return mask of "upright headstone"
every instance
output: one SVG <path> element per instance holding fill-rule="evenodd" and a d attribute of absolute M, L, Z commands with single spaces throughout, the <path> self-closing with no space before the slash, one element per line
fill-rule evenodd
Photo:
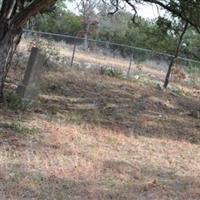
<path fill-rule="evenodd" d="M 42 69 L 44 62 L 44 57 L 39 49 L 35 47 L 33 47 L 31 51 L 31 54 L 28 63 L 22 83 L 18 86 L 17 90 L 17 94 L 24 100 L 31 103 L 37 101 L 38 96 L 40 87 L 40 77 L 42 70 Z"/>

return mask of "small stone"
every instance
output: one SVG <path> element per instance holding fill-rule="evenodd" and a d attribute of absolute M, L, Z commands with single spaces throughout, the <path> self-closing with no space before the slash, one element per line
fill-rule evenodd
<path fill-rule="evenodd" d="M 163 87 L 159 84 L 157 84 L 156 87 L 158 90 L 163 90 Z"/>
<path fill-rule="evenodd" d="M 137 80 L 139 80 L 140 76 L 139 75 L 135 75 L 134 78 Z"/>
<path fill-rule="evenodd" d="M 190 114 L 190 116 L 191 116 L 197 119 L 200 119 L 200 111 L 198 110 L 194 110 L 196 111 L 192 111 Z"/>

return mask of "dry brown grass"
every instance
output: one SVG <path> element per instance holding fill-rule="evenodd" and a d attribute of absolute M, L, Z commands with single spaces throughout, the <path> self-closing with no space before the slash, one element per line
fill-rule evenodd
<path fill-rule="evenodd" d="M 175 95 L 169 91 L 162 91 L 153 86 L 140 82 L 132 82 L 101 76 L 93 75 L 78 71 L 52 71 L 45 74 L 39 106 L 31 110 L 24 112 L 5 109 L 0 109 L 0 120 L 5 123 L 0 125 L 0 199 L 20 199 L 45 199 L 96 200 L 121 199 L 134 200 L 200 200 L 200 131 L 199 120 L 188 115 L 189 111 L 200 108 L 199 97 L 194 98 L 188 90 L 189 96 Z"/>
<path fill-rule="evenodd" d="M 92 66 L 92 68 L 109 67 L 111 67 L 120 70 L 126 74 L 128 70 L 129 66 L 130 59 L 128 58 L 123 58 L 119 56 L 117 57 L 113 57 L 110 55 L 103 55 L 103 54 L 99 52 L 91 51 L 76 50 L 74 60 L 75 65 L 77 63 L 81 66 L 83 63 L 87 66 Z M 164 80 L 166 72 L 163 70 L 150 67 L 144 65 L 136 64 L 132 63 L 131 72 L 135 74 L 140 74 L 149 78 L 157 80 Z M 66 58 L 66 60 L 69 60 L 69 66 L 70 64 L 73 50 L 74 46 L 73 45 L 69 45 L 62 41 L 60 42 L 55 42 L 51 41 L 51 46 L 58 52 L 60 56 Z M 31 38 L 27 39 L 22 40 L 18 48 L 19 52 L 23 52 L 25 51 L 27 52 L 30 47 L 30 44 L 33 40 L 36 44 L 40 44 L 39 40 L 42 38 Z M 47 40 L 42 39 L 42 41 L 47 41 L 45 42 L 49 41 Z"/>

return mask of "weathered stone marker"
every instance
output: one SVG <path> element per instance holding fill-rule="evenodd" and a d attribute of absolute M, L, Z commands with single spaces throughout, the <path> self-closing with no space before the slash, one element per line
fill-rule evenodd
<path fill-rule="evenodd" d="M 31 51 L 31 54 L 28 63 L 25 73 L 24 78 L 22 82 L 18 87 L 16 92 L 22 99 L 28 102 L 32 103 L 36 101 L 37 101 L 38 96 L 40 87 L 40 77 L 42 70 L 42 69 L 44 62 L 44 57 L 39 49 L 35 47 L 33 47 Z"/>

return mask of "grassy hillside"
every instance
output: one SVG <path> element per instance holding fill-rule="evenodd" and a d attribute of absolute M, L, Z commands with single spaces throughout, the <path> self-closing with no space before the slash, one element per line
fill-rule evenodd
<path fill-rule="evenodd" d="M 198 90 L 187 89 L 174 91 L 162 91 L 155 85 L 149 82 L 137 81 L 129 81 L 103 76 L 94 75 L 74 70 L 47 71 L 43 76 L 42 90 L 39 103 L 33 108 L 20 107 L 14 103 L 16 98 L 12 93 L 8 97 L 8 103 L 3 105 L 0 111 L 0 199 L 25 199 L 74 200 L 85 199 L 106 200 L 110 199 L 121 200 L 172 200 L 200 200 L 200 122 L 194 114 L 200 107 L 199 95 Z M 16 85 L 11 81 L 7 86 L 8 90 Z"/>

